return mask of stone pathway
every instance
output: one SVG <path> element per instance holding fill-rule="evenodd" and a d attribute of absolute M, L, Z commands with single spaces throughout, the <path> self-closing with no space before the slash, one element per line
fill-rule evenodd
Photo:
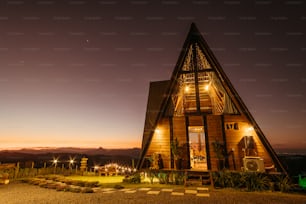
<path fill-rule="evenodd" d="M 160 188 L 137 188 L 139 189 L 131 188 L 126 188 L 118 190 L 113 188 L 95 188 L 94 190 L 95 192 L 100 191 L 103 193 L 107 194 L 114 193 L 119 191 L 128 194 L 132 194 L 137 192 L 141 192 L 145 193 L 149 195 L 158 195 L 161 193 L 168 193 L 173 196 L 177 196 L 192 195 L 200 197 L 208 197 L 210 196 L 209 192 L 209 188 L 203 187 L 196 187 L 194 188 L 182 189 L 164 188 L 158 189 Z"/>

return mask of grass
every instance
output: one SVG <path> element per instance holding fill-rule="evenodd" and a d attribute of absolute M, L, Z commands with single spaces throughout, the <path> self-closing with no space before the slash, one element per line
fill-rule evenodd
<path fill-rule="evenodd" d="M 122 183 L 124 176 L 68 176 L 65 178 L 75 180 L 87 181 L 91 182 L 92 181 L 97 181 L 102 184 L 115 184 Z"/>
<path fill-rule="evenodd" d="M 161 184 L 157 183 L 151 184 L 148 182 L 136 184 L 124 183 L 122 181 L 124 177 L 125 176 L 68 176 L 65 178 L 73 180 L 87 181 L 91 182 L 94 181 L 98 181 L 101 185 L 103 187 L 113 187 L 118 184 L 126 188 L 141 188 L 145 187 L 166 188 L 174 188 L 178 189 L 183 188 L 185 187 L 182 185 Z"/>

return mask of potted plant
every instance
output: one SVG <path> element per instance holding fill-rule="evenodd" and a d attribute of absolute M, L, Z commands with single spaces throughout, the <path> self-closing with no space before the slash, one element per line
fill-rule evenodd
<path fill-rule="evenodd" d="M 223 144 L 217 140 L 216 141 L 212 143 L 214 151 L 218 161 L 217 165 L 218 169 L 219 170 L 223 170 L 225 167 L 225 151 L 224 144 Z"/>
<path fill-rule="evenodd" d="M 183 150 L 182 146 L 179 145 L 179 142 L 177 138 L 175 140 L 171 141 L 170 147 L 171 145 L 171 152 L 174 158 L 174 168 L 177 169 L 181 169 L 182 167 L 182 150 Z"/>

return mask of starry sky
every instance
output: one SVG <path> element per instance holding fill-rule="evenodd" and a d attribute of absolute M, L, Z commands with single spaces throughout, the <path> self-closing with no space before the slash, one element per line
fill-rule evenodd
<path fill-rule="evenodd" d="M 151 0 L 118 1 L 113 0 L 0 0 L 0 149 L 28 147 L 94 147 L 117 148 L 140 147 L 143 129 L 149 85 L 150 81 L 169 80 L 192 21 L 196 24 L 236 89 L 272 145 L 278 148 L 306 148 L 306 13 L 306 2 L 299 0 L 261 0 L 247 1 L 231 0 L 227 1 L 201 0 L 188 1 L 168 0 L 155 1 Z"/>

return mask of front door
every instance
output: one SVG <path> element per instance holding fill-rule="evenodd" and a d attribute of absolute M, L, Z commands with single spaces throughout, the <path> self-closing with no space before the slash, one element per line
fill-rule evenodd
<path fill-rule="evenodd" d="M 191 169 L 198 170 L 207 170 L 206 150 L 205 145 L 205 140 L 204 127 L 202 126 L 189 126 L 188 131 L 189 129 L 189 139 L 190 157 L 190 161 Z"/>

